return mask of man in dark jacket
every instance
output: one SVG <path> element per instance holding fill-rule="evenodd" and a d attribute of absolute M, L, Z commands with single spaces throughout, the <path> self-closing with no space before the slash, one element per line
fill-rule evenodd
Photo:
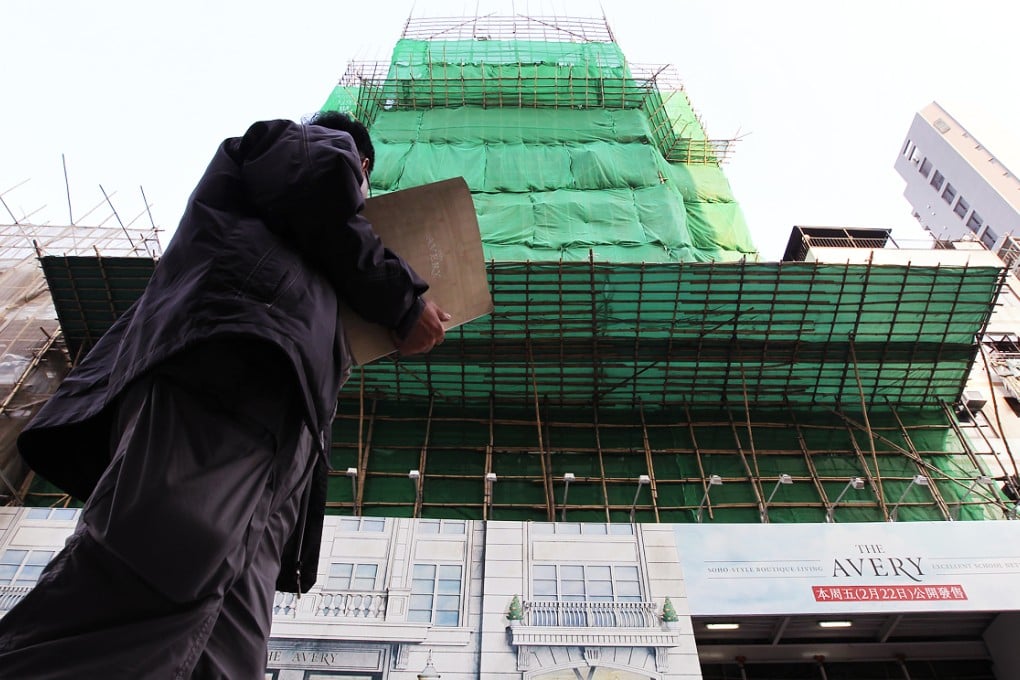
<path fill-rule="evenodd" d="M 221 145 L 191 197 L 179 227 L 140 299 L 115 323 L 70 375 L 19 438 L 20 452 L 39 474 L 86 503 L 78 528 L 23 601 L 0 620 L 0 678 L 262 678 L 275 588 L 305 593 L 315 581 L 323 518 L 329 436 L 338 390 L 349 375 L 351 361 L 337 306 L 340 298 L 366 318 L 391 328 L 397 349 L 404 354 L 428 351 L 443 339 L 446 314 L 422 296 L 428 285 L 396 255 L 386 249 L 360 212 L 375 154 L 365 127 L 341 114 L 319 114 L 306 126 L 286 121 L 261 122 Z"/>

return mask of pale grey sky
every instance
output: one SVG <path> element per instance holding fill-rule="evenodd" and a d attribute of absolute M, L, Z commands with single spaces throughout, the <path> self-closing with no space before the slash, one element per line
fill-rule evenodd
<path fill-rule="evenodd" d="M 915 112 L 935 99 L 1016 172 L 1020 172 L 1020 157 L 1011 124 L 1020 119 L 1020 97 L 1015 90 L 1015 28 L 1020 11 L 1002 0 L 859 0 L 852 2 L 805 0 L 660 0 L 546 1 L 380 0 L 364 3 L 309 1 L 297 5 L 246 0 L 186 0 L 159 4 L 134 0 L 0 0 L 0 64 L 0 190 L 18 218 L 41 207 L 34 221 L 67 222 L 68 214 L 60 155 L 66 154 L 75 219 L 102 201 L 99 183 L 110 193 L 121 217 L 129 220 L 145 211 L 138 188 L 143 185 L 158 224 L 172 231 L 188 195 L 221 139 L 241 133 L 253 120 L 275 117 L 298 119 L 320 107 L 350 59 L 387 59 L 408 15 L 457 16 L 501 10 L 533 15 L 607 16 L 618 41 L 632 63 L 673 63 L 713 137 L 743 136 L 725 169 L 764 259 L 779 258 L 792 225 L 891 226 L 900 237 L 920 236 L 892 166 Z M 87 221 L 103 219 L 110 211 L 101 207 Z"/>

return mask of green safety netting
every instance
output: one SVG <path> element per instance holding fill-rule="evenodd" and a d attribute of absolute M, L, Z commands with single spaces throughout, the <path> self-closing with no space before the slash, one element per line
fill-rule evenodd
<path fill-rule="evenodd" d="M 723 154 L 707 137 L 683 91 L 661 91 L 653 78 L 634 76 L 616 44 L 519 41 L 423 41 L 399 40 L 383 78 L 359 77 L 358 85 L 338 84 L 323 108 L 350 111 L 369 122 L 378 155 L 371 186 L 382 193 L 458 176 L 464 177 L 473 194 L 487 258 L 504 261 L 585 260 L 593 250 L 595 259 L 618 262 L 730 261 L 756 255 L 743 215 L 718 164 Z"/>
<path fill-rule="evenodd" d="M 596 259 L 623 262 L 650 262 L 736 260 L 754 252 L 742 214 L 718 166 L 669 164 L 647 139 L 647 119 L 640 111 L 556 111 L 513 109 L 457 109 L 380 113 L 372 129 L 378 156 L 372 187 L 381 191 L 398 190 L 461 175 L 472 191 L 487 258 L 499 260 L 585 260 L 593 247 Z"/>

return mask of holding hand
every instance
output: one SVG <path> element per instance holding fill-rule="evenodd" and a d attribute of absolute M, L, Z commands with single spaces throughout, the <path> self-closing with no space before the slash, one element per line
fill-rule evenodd
<path fill-rule="evenodd" d="M 445 337 L 445 330 L 442 323 L 451 319 L 451 315 L 441 310 L 434 302 L 426 300 L 424 309 L 416 324 L 403 340 L 394 337 L 394 343 L 400 355 L 408 355 L 428 352 L 443 341 Z"/>

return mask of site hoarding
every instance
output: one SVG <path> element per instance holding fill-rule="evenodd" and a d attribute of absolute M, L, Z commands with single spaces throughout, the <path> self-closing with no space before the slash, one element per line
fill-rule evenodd
<path fill-rule="evenodd" d="M 993 611 L 1020 610 L 1020 523 L 1003 521 L 977 522 L 905 522 L 834 524 L 708 525 L 675 525 L 676 539 L 692 615 L 705 616 L 735 614 L 821 614 L 878 612 Z"/>

